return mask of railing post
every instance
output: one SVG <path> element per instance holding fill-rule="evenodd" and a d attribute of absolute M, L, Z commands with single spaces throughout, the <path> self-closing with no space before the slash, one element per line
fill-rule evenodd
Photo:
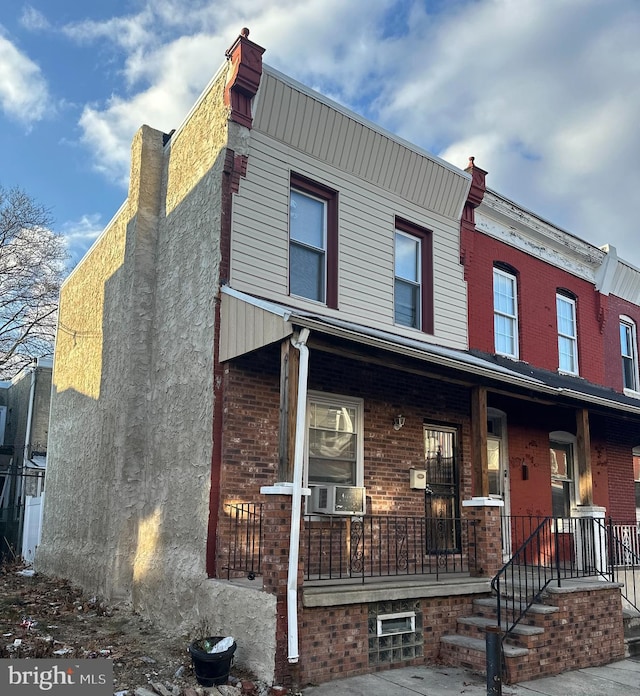
<path fill-rule="evenodd" d="M 607 565 L 606 540 L 603 523 L 605 518 L 606 508 L 592 505 L 588 506 L 578 506 L 576 514 L 580 521 L 581 534 L 577 536 L 576 542 L 582 547 L 579 550 L 583 553 L 578 557 L 582 558 L 588 544 L 591 543 L 593 550 L 593 559 L 594 567 L 592 573 L 606 578 L 607 572 Z M 589 534 L 586 533 L 589 525 L 591 529 Z M 588 569 L 579 569 L 584 572 Z"/>
<path fill-rule="evenodd" d="M 485 635 L 486 645 L 486 664 L 487 686 L 487 696 L 502 696 L 502 642 L 500 625 L 497 626 L 487 626 Z"/>
<path fill-rule="evenodd" d="M 468 542 L 469 569 L 471 576 L 477 577 L 488 576 L 492 577 L 502 568 L 501 511 L 504 505 L 503 501 L 495 499 L 482 497 L 462 501 L 462 505 L 465 509 L 469 520 L 473 520 L 475 525 L 474 540 Z"/>

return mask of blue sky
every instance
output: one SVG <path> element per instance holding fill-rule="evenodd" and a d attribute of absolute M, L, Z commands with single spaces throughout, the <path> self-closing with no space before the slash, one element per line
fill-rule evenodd
<path fill-rule="evenodd" d="M 21 187 L 53 211 L 54 228 L 67 236 L 72 257 L 77 262 L 126 198 L 131 137 L 142 123 L 167 131 L 178 126 L 205 85 L 224 60 L 224 52 L 245 25 L 251 29 L 251 38 L 266 49 L 264 61 L 458 166 L 465 166 L 470 154 L 489 174 L 487 185 L 594 245 L 613 244 L 621 257 L 640 267 L 635 203 L 640 189 L 640 39 L 640 4 L 635 0 L 368 0 L 108 0 L 92 3 L 75 0 L 6 0 L 0 6 L 0 185 Z"/>

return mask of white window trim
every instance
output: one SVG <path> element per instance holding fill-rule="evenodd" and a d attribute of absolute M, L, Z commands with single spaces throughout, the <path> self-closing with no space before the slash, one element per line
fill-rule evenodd
<path fill-rule="evenodd" d="M 494 267 L 492 279 L 494 280 L 493 289 L 494 304 L 493 309 L 494 315 L 504 316 L 513 321 L 514 333 L 513 339 L 514 349 L 513 353 L 502 352 L 497 349 L 496 343 L 495 330 L 494 333 L 494 349 L 497 354 L 516 359 L 519 359 L 519 334 L 518 311 L 518 295 L 517 278 L 514 274 L 506 272 L 499 268 Z M 513 295 L 515 314 L 511 315 L 507 314 L 496 309 L 495 302 L 495 275 L 498 274 L 508 279 L 512 282 L 513 290 Z"/>
<path fill-rule="evenodd" d="M 620 346 L 621 352 L 621 359 L 624 357 L 632 359 L 633 365 L 635 385 L 635 389 L 628 388 L 623 385 L 623 391 L 625 395 L 640 398 L 640 377 L 638 367 L 637 331 L 635 322 L 631 318 L 624 315 L 621 315 L 619 319 L 619 324 L 628 327 L 631 331 L 631 338 L 633 355 L 629 356 L 622 355 L 622 345 Z"/>
<path fill-rule="evenodd" d="M 423 285 L 422 252 L 423 239 L 416 235 L 395 227 L 394 230 L 394 300 L 393 304 L 394 324 L 400 327 L 422 331 L 422 319 Z M 417 281 L 412 281 L 397 275 L 397 269 L 395 252 L 396 240 L 398 234 L 417 242 L 418 246 L 417 267 Z M 417 297 L 418 304 L 416 308 L 416 326 L 410 326 L 396 321 L 395 286 L 397 279 L 406 284 L 415 286 L 418 290 Z"/>
<path fill-rule="evenodd" d="M 579 375 L 578 352 L 578 347 L 577 309 L 575 299 L 561 293 L 556 293 L 556 316 L 558 339 L 558 370 L 562 373 L 575 375 Z M 572 306 L 573 318 L 573 322 L 575 330 L 575 335 L 565 334 L 561 333 L 558 318 L 557 306 L 559 300 L 563 301 Z M 570 339 L 573 349 L 573 360 L 575 367 L 573 371 L 565 369 L 560 366 L 560 338 Z"/>
<path fill-rule="evenodd" d="M 356 429 L 357 442 L 356 443 L 356 478 L 355 485 L 359 487 L 364 486 L 364 446 L 363 442 L 364 426 L 364 400 L 360 398 L 350 397 L 342 395 L 324 392 L 318 392 L 309 390 L 307 394 L 307 414 L 305 428 L 305 438 L 304 477 L 304 485 L 324 485 L 315 481 L 313 484 L 308 484 L 309 439 L 308 436 L 310 424 L 310 410 L 309 406 L 311 402 L 332 405 L 346 405 L 355 408 L 357 420 Z"/>

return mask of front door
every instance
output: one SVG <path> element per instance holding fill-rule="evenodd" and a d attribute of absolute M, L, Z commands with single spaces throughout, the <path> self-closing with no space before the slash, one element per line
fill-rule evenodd
<path fill-rule="evenodd" d="M 509 477 L 506 430 L 506 414 L 496 409 L 488 409 L 487 438 L 487 454 L 489 493 L 489 497 L 503 501 L 504 505 L 501 512 L 502 522 L 502 542 L 503 560 L 508 560 L 511 556 L 512 548 L 512 538 L 510 520 Z"/>
<path fill-rule="evenodd" d="M 439 426 L 425 425 L 424 430 L 426 482 L 425 511 L 427 526 L 427 551 L 435 553 L 459 550 L 461 542 L 458 515 L 459 505 L 458 494 L 457 441 L 457 429 Z"/>

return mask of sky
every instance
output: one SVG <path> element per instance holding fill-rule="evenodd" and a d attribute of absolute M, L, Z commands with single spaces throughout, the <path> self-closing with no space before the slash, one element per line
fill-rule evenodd
<path fill-rule="evenodd" d="M 72 266 L 79 260 L 126 199 L 131 139 L 142 123 L 167 132 L 179 126 L 202 90 L 224 61 L 224 52 L 246 26 L 251 39 L 266 49 L 263 61 L 402 137 L 464 169 L 472 154 L 477 165 L 488 171 L 487 186 L 593 245 L 614 245 L 619 256 L 640 268 L 640 249 L 636 211 L 640 188 L 640 8 L 639 0 L 252 0 L 31 0 L 2 0 L 0 7 L 0 187 L 20 187 L 52 212 L 53 229 L 67 237 Z"/>

